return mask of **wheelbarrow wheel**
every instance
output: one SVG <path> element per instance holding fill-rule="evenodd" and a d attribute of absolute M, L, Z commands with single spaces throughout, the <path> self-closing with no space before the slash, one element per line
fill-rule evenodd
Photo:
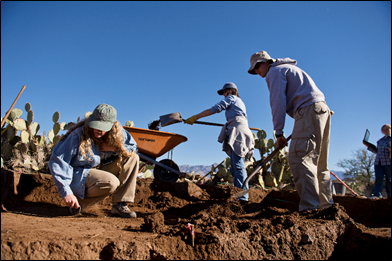
<path fill-rule="evenodd" d="M 158 180 L 164 181 L 175 182 L 178 180 L 179 176 L 179 175 L 175 173 L 160 166 L 156 165 L 155 164 L 154 171 L 154 178 Z M 179 168 L 177 164 L 173 161 L 169 159 L 164 159 L 159 162 L 174 169 L 179 171 Z"/>

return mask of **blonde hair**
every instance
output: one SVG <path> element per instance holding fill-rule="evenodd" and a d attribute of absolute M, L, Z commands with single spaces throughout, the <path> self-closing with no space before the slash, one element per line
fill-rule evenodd
<path fill-rule="evenodd" d="M 69 134 L 77 128 L 83 126 L 79 148 L 82 155 L 87 159 L 86 152 L 92 156 L 93 156 L 90 150 L 93 141 L 98 147 L 105 142 L 110 146 L 117 148 L 119 151 L 119 159 L 116 165 L 120 168 L 120 172 L 122 172 L 122 164 L 121 164 L 123 156 L 128 158 L 134 155 L 135 151 L 128 152 L 124 145 L 122 126 L 118 121 L 114 122 L 114 123 L 110 131 L 106 132 L 104 136 L 100 138 L 95 138 L 93 129 L 88 126 L 88 122 L 89 118 L 86 118 L 78 123 L 69 130 L 66 134 L 61 137 L 61 140 L 66 138 Z"/>
<path fill-rule="evenodd" d="M 389 124 L 384 124 L 381 129 L 381 130 L 385 127 L 389 127 L 387 128 L 391 129 L 391 125 Z"/>

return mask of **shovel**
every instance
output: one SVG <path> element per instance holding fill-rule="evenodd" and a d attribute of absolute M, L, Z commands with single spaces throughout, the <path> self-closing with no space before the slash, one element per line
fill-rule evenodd
<path fill-rule="evenodd" d="M 259 172 L 262 167 L 269 161 L 279 152 L 281 148 L 276 148 L 270 155 L 266 157 L 263 161 L 256 165 L 256 166 L 253 172 L 247 177 L 242 186 L 243 189 L 244 187 L 255 174 Z M 249 189 L 239 192 L 231 196 L 231 198 L 239 198 L 247 194 L 251 190 L 254 188 L 249 188 Z M 291 134 L 286 140 L 289 141 L 291 138 Z"/>
<path fill-rule="evenodd" d="M 160 122 L 162 127 L 164 127 L 173 124 L 185 121 L 181 116 L 181 115 L 178 111 L 177 113 L 173 113 L 160 116 Z M 200 121 L 196 121 L 193 123 L 199 124 L 215 126 L 224 126 L 224 124 L 215 123 Z M 260 131 L 259 130 L 261 129 L 257 128 L 250 128 L 248 129 Z"/>

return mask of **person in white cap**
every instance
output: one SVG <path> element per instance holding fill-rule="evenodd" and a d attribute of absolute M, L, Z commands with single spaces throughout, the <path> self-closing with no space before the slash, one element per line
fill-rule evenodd
<path fill-rule="evenodd" d="M 226 98 L 210 108 L 183 121 L 187 124 L 193 125 L 196 120 L 225 110 L 227 123 L 222 128 L 221 132 L 218 138 L 218 142 L 223 143 L 223 151 L 225 151 L 230 158 L 231 167 L 230 172 L 233 176 L 233 182 L 235 187 L 242 188 L 244 182 L 247 177 L 247 172 L 245 166 L 245 160 L 249 158 L 253 155 L 255 141 L 254 140 L 253 135 L 248 126 L 246 110 L 245 104 L 239 96 L 237 86 L 231 82 L 227 82 L 217 93 L 224 96 Z M 248 201 L 248 194 L 238 198 L 239 201 L 244 202 Z M 246 183 L 244 190 L 248 189 L 248 185 Z"/>
<path fill-rule="evenodd" d="M 248 73 L 254 75 L 259 75 L 266 80 L 270 96 L 270 103 L 274 130 L 277 138 L 277 145 L 282 148 L 288 144 L 283 131 L 285 123 L 285 117 L 286 113 L 295 120 L 292 135 L 292 140 L 289 149 L 289 165 L 294 178 L 294 182 L 301 199 L 300 202 L 299 211 L 330 207 L 333 203 L 330 175 L 328 167 L 328 158 L 330 135 L 331 116 L 333 113 L 326 104 L 324 95 L 316 85 L 310 76 L 296 65 L 298 61 L 288 58 L 278 59 L 274 59 L 265 51 L 261 51 L 253 54 L 250 59 L 250 66 Z"/>
<path fill-rule="evenodd" d="M 63 135 L 53 150 L 48 165 L 60 195 L 67 205 L 72 215 L 76 209 L 81 210 L 81 206 L 90 206 L 102 200 L 112 194 L 113 203 L 111 213 L 126 218 L 136 218 L 136 213 L 128 208 L 127 204 L 134 201 L 139 162 L 139 157 L 137 153 L 137 144 L 131 135 L 123 129 L 120 123 L 116 120 L 117 112 L 115 108 L 106 104 L 99 104 L 89 117 L 81 121 L 69 129 L 67 133 Z"/>

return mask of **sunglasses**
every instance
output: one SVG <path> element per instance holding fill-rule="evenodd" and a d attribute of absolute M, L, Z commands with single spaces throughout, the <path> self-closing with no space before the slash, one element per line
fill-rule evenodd
<path fill-rule="evenodd" d="M 256 63 L 256 64 L 254 68 L 254 70 L 257 70 L 260 66 L 262 63 L 263 62 L 260 62 Z"/>

